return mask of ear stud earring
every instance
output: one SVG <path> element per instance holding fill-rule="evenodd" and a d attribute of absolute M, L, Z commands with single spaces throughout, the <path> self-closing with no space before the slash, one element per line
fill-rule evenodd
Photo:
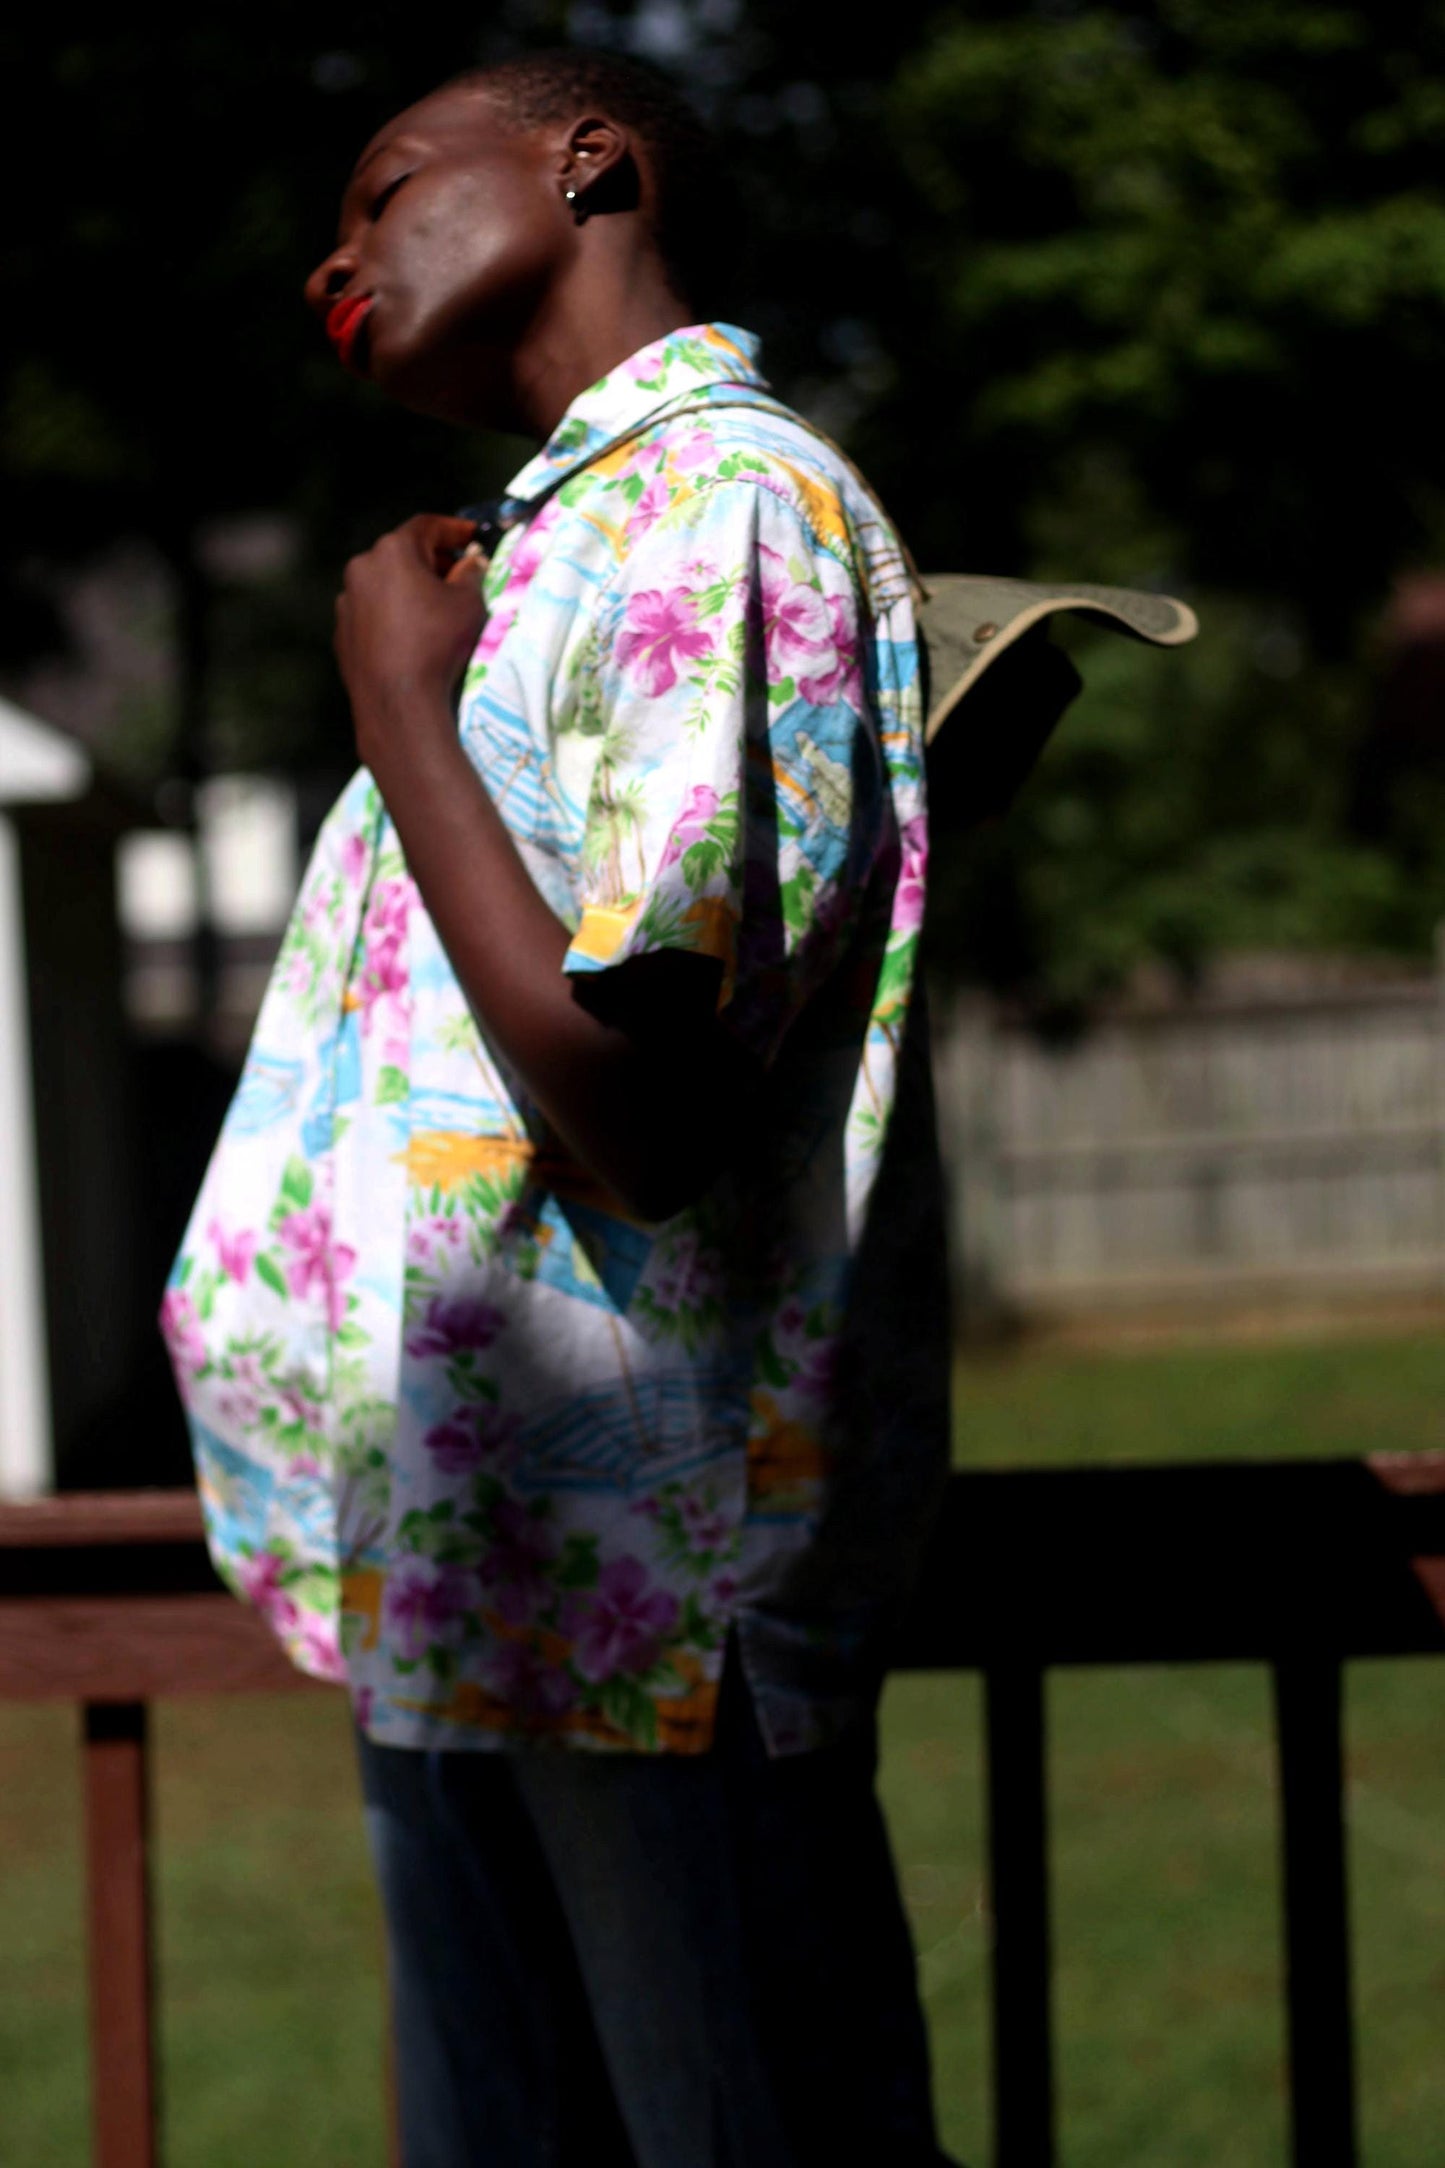
<path fill-rule="evenodd" d="M 587 213 L 585 202 L 575 187 L 568 187 L 564 192 L 564 199 L 572 209 L 575 223 L 579 225 L 586 221 Z"/>

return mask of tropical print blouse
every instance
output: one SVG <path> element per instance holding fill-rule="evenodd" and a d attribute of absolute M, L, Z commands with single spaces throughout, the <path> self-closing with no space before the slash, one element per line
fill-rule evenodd
<path fill-rule="evenodd" d="M 668 1222 L 639 1225 L 562 1150 L 469 1011 L 369 775 L 358 773 L 324 824 L 269 986 L 245 1068 L 165 1295 L 163 1324 L 188 1412 L 212 1556 L 306 1671 L 349 1683 L 362 1729 L 380 1743 L 481 1749 L 551 1740 L 598 1749 L 695 1750 L 708 1744 L 725 1637 L 735 1629 L 770 1748 L 787 1752 L 829 1737 L 854 1707 L 936 1487 L 944 1432 L 939 1365 L 918 1338 L 942 1287 L 922 1034 L 912 1019 L 913 1145 L 895 1120 L 923 897 L 926 834 L 914 617 L 896 538 L 847 464 L 768 394 L 749 334 L 709 324 L 650 345 L 582 395 L 511 487 L 507 531 L 487 574 L 488 617 L 458 705 L 461 737 L 542 892 L 573 933 L 565 969 L 596 974 L 659 947 L 696 950 L 718 962 L 720 1017 L 765 1067 L 765 1113 L 749 1161 Z M 905 1240 L 911 1285 L 886 1347 L 866 1343 L 907 1275 L 887 1265 L 879 1301 L 860 1302 L 857 1254 L 882 1222 Z M 876 1186 L 886 1144 L 892 1196 Z"/>

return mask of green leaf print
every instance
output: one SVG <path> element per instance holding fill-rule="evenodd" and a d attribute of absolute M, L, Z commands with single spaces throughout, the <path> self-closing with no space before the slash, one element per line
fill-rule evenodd
<path fill-rule="evenodd" d="M 738 801 L 736 793 L 730 793 L 720 804 L 698 840 L 683 852 L 680 862 L 685 880 L 695 894 L 708 881 L 724 870 L 735 854 L 738 838 Z"/>
<path fill-rule="evenodd" d="M 697 893 L 726 866 L 728 857 L 726 849 L 710 833 L 683 852 L 680 863 L 684 878 L 692 892 Z"/>
<path fill-rule="evenodd" d="M 768 688 L 768 698 L 775 705 L 782 705 L 792 701 L 795 697 L 796 689 L 794 681 L 790 676 L 771 683 Z"/>
<path fill-rule="evenodd" d="M 874 994 L 875 1011 L 896 1002 L 906 995 L 912 983 L 916 958 L 917 935 L 911 933 L 896 945 L 885 950 Z"/>
<path fill-rule="evenodd" d="M 304 1210 L 311 1204 L 315 1180 L 310 1169 L 300 1158 L 293 1157 L 288 1161 L 282 1177 L 278 1201 L 278 1207 L 284 1207 L 286 1213 L 296 1210 Z"/>
<path fill-rule="evenodd" d="M 778 1356 L 770 1340 L 764 1339 L 759 1344 L 754 1358 L 757 1376 L 763 1382 L 779 1388 L 787 1384 L 791 1374 L 789 1369 Z"/>
<path fill-rule="evenodd" d="M 685 925 L 681 907 L 664 891 L 658 890 L 649 900 L 637 924 L 637 934 L 642 947 L 687 947 L 692 929 Z"/>
<path fill-rule="evenodd" d="M 722 479 L 734 479 L 741 473 L 747 472 L 765 474 L 769 471 L 767 462 L 745 453 L 738 452 L 727 455 L 720 463 L 717 472 Z"/>
<path fill-rule="evenodd" d="M 785 924 L 789 931 L 797 935 L 805 933 L 810 923 L 811 913 L 810 907 L 818 885 L 817 875 L 810 863 L 804 860 L 780 887 L 780 898 Z"/>
<path fill-rule="evenodd" d="M 449 1360 L 446 1373 L 449 1385 L 459 1397 L 495 1403 L 499 1396 L 499 1388 L 495 1380 L 480 1371 L 478 1354 L 471 1350 L 462 1350 Z"/>
<path fill-rule="evenodd" d="M 282 1300 L 288 1300 L 288 1288 L 280 1267 L 271 1253 L 261 1252 L 254 1259 L 257 1276 Z"/>
<path fill-rule="evenodd" d="M 693 598 L 695 619 L 699 621 L 718 614 L 726 604 L 733 590 L 734 582 L 728 576 L 720 575 L 705 586 L 694 592 Z M 728 635 L 729 639 L 742 630 L 739 625 Z"/>
<path fill-rule="evenodd" d="M 599 1576 L 598 1539 L 595 1535 L 572 1534 L 565 1540 L 553 1578 L 558 1587 L 569 1590 L 585 1589 L 594 1586 Z"/>
<path fill-rule="evenodd" d="M 695 1592 L 689 1592 L 683 1604 L 681 1615 L 681 1630 L 686 1640 L 693 1645 L 708 1649 L 716 1645 L 719 1637 L 716 1625 L 703 1610 Z"/>
<path fill-rule="evenodd" d="M 600 1705 L 606 1719 L 644 1751 L 655 1748 L 657 1736 L 656 1710 L 652 1699 L 634 1678 L 618 1675 L 607 1681 L 601 1690 Z"/>
<path fill-rule="evenodd" d="M 405 1101 L 409 1093 L 408 1079 L 404 1071 L 389 1063 L 380 1069 L 376 1093 L 376 1105 L 398 1104 Z"/>

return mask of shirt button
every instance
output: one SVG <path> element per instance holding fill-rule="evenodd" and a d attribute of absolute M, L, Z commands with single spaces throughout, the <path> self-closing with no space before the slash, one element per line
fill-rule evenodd
<path fill-rule="evenodd" d="M 999 628 L 995 621 L 986 621 L 976 627 L 973 636 L 975 643 L 980 645 L 984 644 L 995 636 Z"/>

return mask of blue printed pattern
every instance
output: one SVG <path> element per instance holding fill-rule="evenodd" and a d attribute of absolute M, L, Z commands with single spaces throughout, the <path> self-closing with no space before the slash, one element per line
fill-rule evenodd
<path fill-rule="evenodd" d="M 189 1410 L 213 1556 L 307 1670 L 349 1682 L 363 1728 L 383 1743 L 490 1748 L 550 1737 L 589 1748 L 692 1751 L 707 1744 L 728 1626 L 820 1540 L 834 1447 L 836 1357 L 853 1260 L 894 1105 L 898 1056 L 914 978 L 926 848 L 915 633 L 898 541 L 853 471 L 769 395 L 748 334 L 710 324 L 658 341 L 585 393 L 510 490 L 518 517 L 488 572 L 488 618 L 459 701 L 460 737 L 543 893 L 571 931 L 566 970 L 592 974 L 665 946 L 716 959 L 721 1020 L 767 1067 L 769 1120 L 750 1158 L 696 1205 L 660 1226 L 634 1223 L 559 1146 L 471 1017 L 369 776 L 357 775 L 323 829 L 271 981 L 250 1055 L 167 1291 L 163 1324 Z"/>

